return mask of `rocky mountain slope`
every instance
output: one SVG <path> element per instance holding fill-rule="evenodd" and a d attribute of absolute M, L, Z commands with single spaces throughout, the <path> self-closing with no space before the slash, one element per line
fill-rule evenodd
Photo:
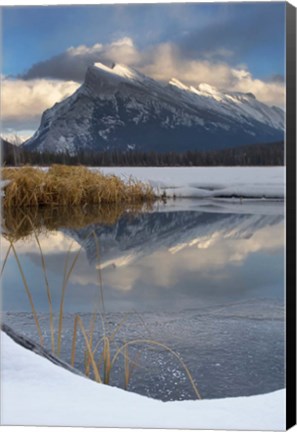
<path fill-rule="evenodd" d="M 283 139 L 284 129 L 284 113 L 279 107 L 270 107 L 258 101 L 252 93 L 223 92 L 206 84 L 201 84 L 196 88 L 187 86 L 174 78 L 167 84 L 160 83 L 128 67 L 121 65 L 106 66 L 98 62 L 87 70 L 85 81 L 74 94 L 43 113 L 40 127 L 33 136 L 23 144 L 24 148 L 41 152 L 46 151 L 56 153 L 68 152 L 72 154 L 82 151 L 104 151 L 113 150 L 126 151 L 130 150 L 168 152 L 170 151 L 209 150 L 263 142 L 271 142 Z"/>

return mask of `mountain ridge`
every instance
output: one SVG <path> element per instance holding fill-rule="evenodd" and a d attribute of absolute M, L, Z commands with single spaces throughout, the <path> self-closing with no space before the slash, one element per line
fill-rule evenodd
<path fill-rule="evenodd" d="M 90 151 L 129 150 L 166 152 L 170 151 L 209 150 L 262 142 L 272 142 L 283 138 L 284 130 L 284 112 L 278 107 L 269 107 L 256 99 L 254 95 L 237 92 L 224 92 L 203 82 L 197 87 L 189 86 L 174 78 L 165 84 L 148 77 L 134 69 L 119 64 L 109 67 L 101 63 L 96 63 L 87 69 L 85 80 L 76 92 L 43 113 L 40 126 L 33 136 L 22 145 L 29 150 L 75 154 L 82 150 Z"/>

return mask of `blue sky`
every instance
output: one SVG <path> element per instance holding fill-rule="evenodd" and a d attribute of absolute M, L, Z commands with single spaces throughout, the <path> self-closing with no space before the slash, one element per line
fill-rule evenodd
<path fill-rule="evenodd" d="M 254 3 L 233 3 L 129 4 L 85 6 L 18 6 L 2 8 L 2 33 L 3 57 L 2 72 L 4 76 L 3 95 L 3 126 L 8 131 L 32 131 L 37 128 L 42 112 L 74 91 L 83 80 L 87 67 L 95 61 L 124 63 L 156 79 L 166 82 L 173 77 L 194 86 L 204 82 L 225 90 L 251 92 L 260 100 L 270 105 L 284 106 L 285 11 L 285 2 L 272 2 Z M 18 98 L 13 107 L 12 100 L 17 92 Z"/>
<path fill-rule="evenodd" d="M 285 3 L 263 3 L 213 4 L 209 3 L 187 4 L 132 5 L 68 6 L 59 6 L 7 7 L 3 9 L 3 74 L 13 75 L 25 72 L 33 64 L 58 54 L 70 47 L 83 44 L 108 43 L 125 36 L 131 37 L 139 49 L 162 42 L 170 41 L 182 47 L 186 57 L 199 58 L 203 48 L 210 49 L 219 47 L 235 52 L 228 62 L 233 65 L 246 64 L 255 77 L 264 78 L 275 75 L 284 75 L 284 47 Z"/>

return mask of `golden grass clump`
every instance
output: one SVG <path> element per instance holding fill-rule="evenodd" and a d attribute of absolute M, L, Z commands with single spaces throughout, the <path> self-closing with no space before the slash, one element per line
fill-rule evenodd
<path fill-rule="evenodd" d="M 4 207 L 19 207 L 66 206 L 79 206 L 105 204 L 127 203 L 131 204 L 145 202 L 152 202 L 155 198 L 152 187 L 144 183 L 135 180 L 131 178 L 126 182 L 114 175 L 105 175 L 98 171 L 94 172 L 87 168 L 82 166 L 75 166 L 53 165 L 47 171 L 32 167 L 12 168 L 2 168 L 2 180 L 11 180 L 4 188 L 5 195 L 3 201 Z"/>

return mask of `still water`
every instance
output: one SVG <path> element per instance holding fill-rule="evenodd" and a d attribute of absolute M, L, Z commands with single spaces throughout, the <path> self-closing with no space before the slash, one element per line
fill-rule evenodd
<path fill-rule="evenodd" d="M 145 395 L 164 400 L 195 399 L 195 394 L 180 360 L 168 350 L 153 342 L 158 342 L 173 350 L 188 368 L 203 398 L 215 398 L 266 393 L 284 387 L 284 224 L 283 203 L 202 203 L 198 200 L 180 200 L 141 211 L 112 209 L 80 212 L 56 212 L 49 214 L 20 214 L 6 215 L 3 226 L 2 253 L 4 258 L 11 240 L 28 284 L 26 290 L 14 252 L 10 251 L 3 274 L 2 291 L 3 320 L 19 332 L 39 342 L 36 320 L 37 315 L 46 348 L 57 347 L 60 322 L 61 342 L 61 357 L 70 363 L 73 336 L 74 316 L 79 314 L 88 333 L 93 326 L 93 346 L 106 334 L 110 337 L 111 356 L 127 342 L 132 342 L 118 357 L 111 371 L 109 383 Z M 85 372 L 86 362 L 84 337 L 78 328 L 75 361 L 75 367 Z M 129 380 L 124 378 L 128 363 Z M 100 344 L 98 344 L 98 355 L 100 360 Z M 43 264 L 40 247 L 44 258 Z"/>

